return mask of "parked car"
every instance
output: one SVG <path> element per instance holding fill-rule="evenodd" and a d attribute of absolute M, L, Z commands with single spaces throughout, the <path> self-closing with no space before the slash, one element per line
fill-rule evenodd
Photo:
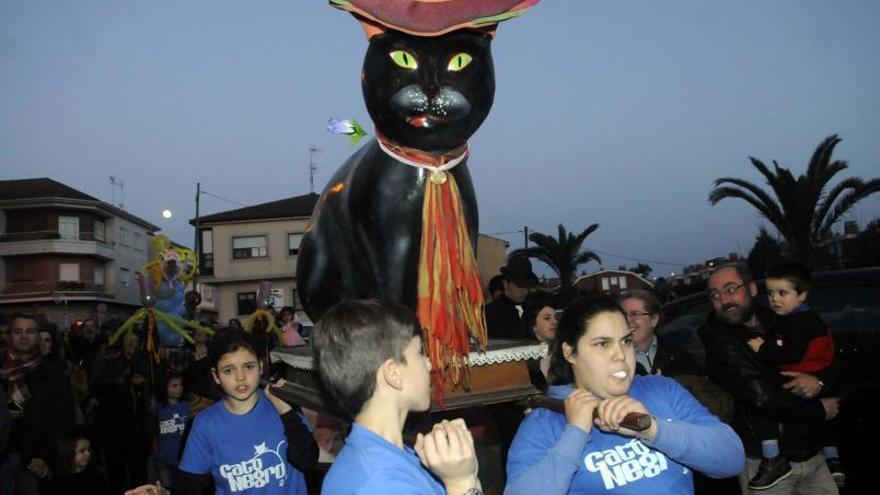
<path fill-rule="evenodd" d="M 836 349 L 836 363 L 841 391 L 841 410 L 834 424 L 841 457 L 847 472 L 846 486 L 840 493 L 870 493 L 877 489 L 873 476 L 874 456 L 862 454 L 873 451 L 873 447 L 880 444 L 880 429 L 873 422 L 876 411 L 870 407 L 880 396 L 880 267 L 874 268 L 821 272 L 813 275 L 813 284 L 807 303 L 818 312 L 832 331 Z M 705 369 L 706 355 L 698 331 L 711 310 L 708 297 L 703 293 L 689 295 L 663 305 L 663 325 L 656 331 L 664 344 L 688 354 Z M 767 298 L 763 283 L 759 281 L 758 303 L 766 305 Z"/>

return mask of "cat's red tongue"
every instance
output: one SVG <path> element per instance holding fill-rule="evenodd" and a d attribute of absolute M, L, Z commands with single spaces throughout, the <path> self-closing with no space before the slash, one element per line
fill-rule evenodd
<path fill-rule="evenodd" d="M 409 124 L 414 127 L 419 127 L 423 128 L 431 126 L 431 121 L 427 115 L 421 114 L 423 115 L 412 116 L 407 119 Z"/>

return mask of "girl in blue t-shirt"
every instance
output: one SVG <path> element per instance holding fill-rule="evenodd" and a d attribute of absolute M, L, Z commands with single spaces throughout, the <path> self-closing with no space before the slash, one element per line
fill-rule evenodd
<path fill-rule="evenodd" d="M 315 466 L 318 456 L 318 448 L 300 412 L 271 393 L 271 387 L 260 388 L 261 363 L 249 335 L 240 330 L 230 328 L 222 331 L 216 336 L 208 356 L 212 378 L 224 391 L 223 399 L 199 413 L 192 425 L 175 481 L 175 493 L 201 493 L 213 478 L 216 494 L 229 494 L 306 495 L 305 481 L 302 472 Z M 160 494 L 163 490 L 160 485 L 146 485 L 126 493 L 137 494 Z M 284 386 L 281 379 L 274 387 Z"/>
<path fill-rule="evenodd" d="M 190 403 L 183 398 L 184 388 L 181 374 L 170 370 L 159 385 L 160 397 L 156 412 L 158 427 L 156 434 L 152 459 L 150 467 L 156 471 L 149 479 L 158 479 L 166 487 L 173 487 L 174 474 L 180 460 L 182 443 L 190 413 Z"/>

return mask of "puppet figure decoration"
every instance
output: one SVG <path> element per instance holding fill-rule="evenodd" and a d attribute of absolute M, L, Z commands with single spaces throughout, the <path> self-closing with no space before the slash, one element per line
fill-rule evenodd
<path fill-rule="evenodd" d="M 185 309 L 185 288 L 195 273 L 197 264 L 195 254 L 191 250 L 180 247 L 174 247 L 166 236 L 158 235 L 153 238 L 151 242 L 153 249 L 156 254 L 154 259 L 143 267 L 143 271 L 151 278 L 154 292 L 153 296 L 156 310 L 179 319 L 183 316 Z M 159 345 L 173 347 L 183 345 L 184 336 L 176 331 L 165 322 L 160 320 L 157 326 Z"/>
<path fill-rule="evenodd" d="M 337 171 L 321 195 L 301 244 L 297 267 L 297 282 L 303 304 L 310 317 L 316 322 L 329 307 L 342 299 L 374 297 L 403 302 L 416 310 L 433 367 L 434 390 L 441 395 L 445 381 L 468 388 L 467 358 L 471 336 L 482 350 L 487 345 L 482 290 L 475 259 L 478 222 L 476 198 L 467 165 L 469 138 L 487 117 L 493 101 L 495 84 L 490 44 L 497 22 L 519 15 L 539 0 L 449 0 L 440 2 L 424 0 L 331 0 L 332 6 L 351 12 L 362 24 L 369 40 L 361 77 L 364 98 L 377 136 L 359 149 Z"/>
<path fill-rule="evenodd" d="M 280 341 L 283 339 L 281 331 L 277 326 L 272 309 L 273 302 L 271 294 L 271 283 L 267 281 L 261 281 L 257 293 L 257 309 L 243 321 L 243 326 L 246 332 L 253 332 L 255 327 L 261 327 L 267 333 L 274 332 Z"/>

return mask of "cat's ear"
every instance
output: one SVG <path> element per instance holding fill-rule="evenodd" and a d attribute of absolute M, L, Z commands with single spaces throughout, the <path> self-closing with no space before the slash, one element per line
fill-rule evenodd
<path fill-rule="evenodd" d="M 362 28 L 368 41 L 374 36 L 385 33 L 385 28 L 379 24 L 375 22 L 360 16 L 355 15 L 355 17 L 358 21 Z"/>

